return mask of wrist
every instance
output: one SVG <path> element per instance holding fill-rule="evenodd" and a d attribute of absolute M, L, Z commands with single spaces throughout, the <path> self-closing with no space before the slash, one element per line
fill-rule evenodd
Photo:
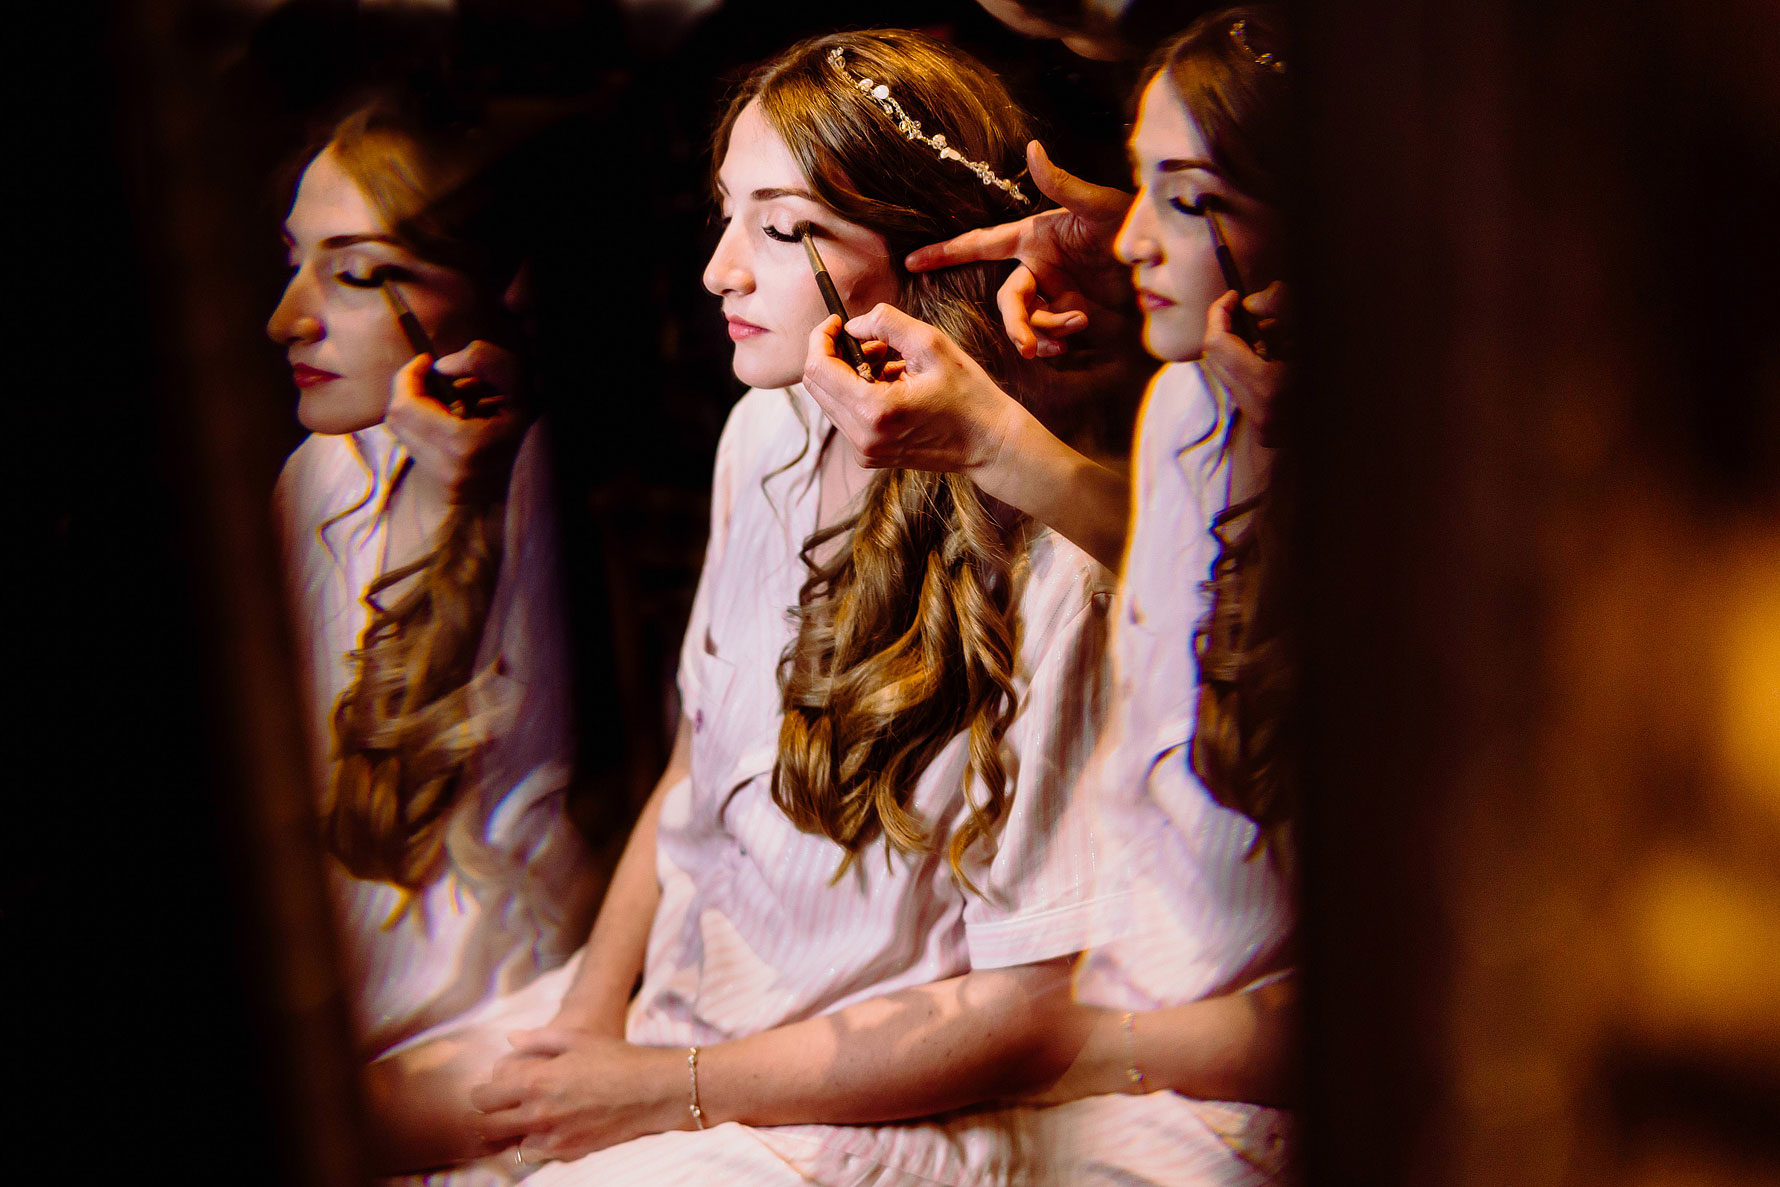
<path fill-rule="evenodd" d="M 702 1131 L 709 1126 L 710 1120 L 702 1105 L 699 1081 L 699 1058 L 701 1051 L 698 1046 L 692 1046 L 687 1049 L 686 1067 L 687 1073 L 685 1120 L 688 1124 L 683 1126 Z"/>
<path fill-rule="evenodd" d="M 1010 397 L 1004 397 L 1005 403 L 999 422 L 987 431 L 982 457 L 966 469 L 965 473 L 985 494 L 1015 506 L 1024 506 L 1019 493 L 1021 477 L 1030 468 L 1032 461 L 1042 450 L 1048 432 L 1030 411 Z"/>
<path fill-rule="evenodd" d="M 550 1025 L 623 1040 L 625 1036 L 628 1003 L 609 995 L 585 993 L 565 997 Z"/>

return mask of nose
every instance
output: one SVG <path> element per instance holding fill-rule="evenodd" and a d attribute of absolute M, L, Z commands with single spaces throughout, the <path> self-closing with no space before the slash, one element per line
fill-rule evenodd
<path fill-rule="evenodd" d="M 1129 266 L 1144 264 L 1154 265 L 1161 262 L 1161 248 L 1155 234 L 1153 203 L 1147 187 L 1138 193 L 1131 204 L 1114 242 L 1114 252 L 1119 260 Z"/>
<path fill-rule="evenodd" d="M 325 328 L 318 314 L 313 282 L 308 279 L 308 268 L 303 268 L 293 274 L 266 325 L 267 334 L 274 342 L 287 346 L 318 341 L 325 335 Z"/>
<path fill-rule="evenodd" d="M 744 295 L 753 291 L 754 285 L 745 239 L 739 221 L 732 221 L 725 229 L 702 274 L 703 286 L 712 294 L 724 297 Z"/>

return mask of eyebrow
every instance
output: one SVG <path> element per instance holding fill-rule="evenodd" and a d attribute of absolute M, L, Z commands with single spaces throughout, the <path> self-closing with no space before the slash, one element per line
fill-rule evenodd
<path fill-rule="evenodd" d="M 808 190 L 801 188 L 772 187 L 753 190 L 751 196 L 753 200 L 763 202 L 785 197 L 793 197 L 820 204 L 819 200 Z"/>
<path fill-rule="evenodd" d="M 1198 170 L 1221 175 L 1221 170 L 1211 161 L 1195 158 L 1163 160 L 1157 164 L 1158 171 L 1164 173 L 1175 173 L 1193 170 Z"/>
<path fill-rule="evenodd" d="M 377 233 L 333 235 L 320 241 L 318 247 L 327 250 L 337 250 L 366 243 L 381 244 L 399 248 L 404 246 L 392 236 Z M 287 245 L 294 246 L 296 241 L 287 227 L 281 227 L 281 235 Z"/>

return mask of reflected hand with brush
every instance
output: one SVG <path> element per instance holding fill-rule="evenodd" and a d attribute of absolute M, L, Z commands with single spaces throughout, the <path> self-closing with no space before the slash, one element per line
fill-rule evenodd
<path fill-rule="evenodd" d="M 433 340 L 398 288 L 403 270 L 383 264 L 362 277 L 347 275 L 340 279 L 354 286 L 379 290 L 415 356 L 396 374 L 385 421 L 413 458 L 417 468 L 445 490 L 452 502 L 479 497 L 488 483 L 504 480 L 528 420 L 506 394 L 519 391 L 520 377 L 517 359 L 504 348 L 479 338 L 460 350 L 436 358 Z"/>

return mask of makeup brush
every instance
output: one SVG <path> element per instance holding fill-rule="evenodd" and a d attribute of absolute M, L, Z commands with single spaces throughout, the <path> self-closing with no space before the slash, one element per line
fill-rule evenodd
<path fill-rule="evenodd" d="M 811 224 L 807 221 L 796 224 L 792 231 L 802 240 L 819 289 L 829 312 L 841 318 L 844 326 L 849 316 L 813 241 Z M 837 345 L 840 355 L 864 380 L 871 381 L 876 378 L 870 363 L 866 360 L 857 341 L 842 328 L 837 335 Z"/>
<path fill-rule="evenodd" d="M 394 282 L 395 269 L 385 266 L 373 270 L 369 278 L 381 292 L 394 315 L 411 349 L 416 353 L 438 357 L 430 338 L 411 308 L 402 297 Z M 493 408 L 483 409 L 477 392 L 482 385 L 474 383 L 457 388 L 447 376 L 430 367 L 423 378 L 427 394 L 449 410 L 461 404 L 463 416 L 470 417 L 493 414 Z"/>
<path fill-rule="evenodd" d="M 1260 328 L 1253 314 L 1244 306 L 1243 301 L 1249 294 L 1216 213 L 1217 208 L 1223 204 L 1214 194 L 1200 194 L 1194 201 L 1195 212 L 1207 219 L 1214 245 L 1214 252 L 1226 285 L 1238 294 L 1238 300 L 1231 312 L 1231 325 L 1236 334 L 1252 346 L 1258 346 L 1262 341 Z"/>

